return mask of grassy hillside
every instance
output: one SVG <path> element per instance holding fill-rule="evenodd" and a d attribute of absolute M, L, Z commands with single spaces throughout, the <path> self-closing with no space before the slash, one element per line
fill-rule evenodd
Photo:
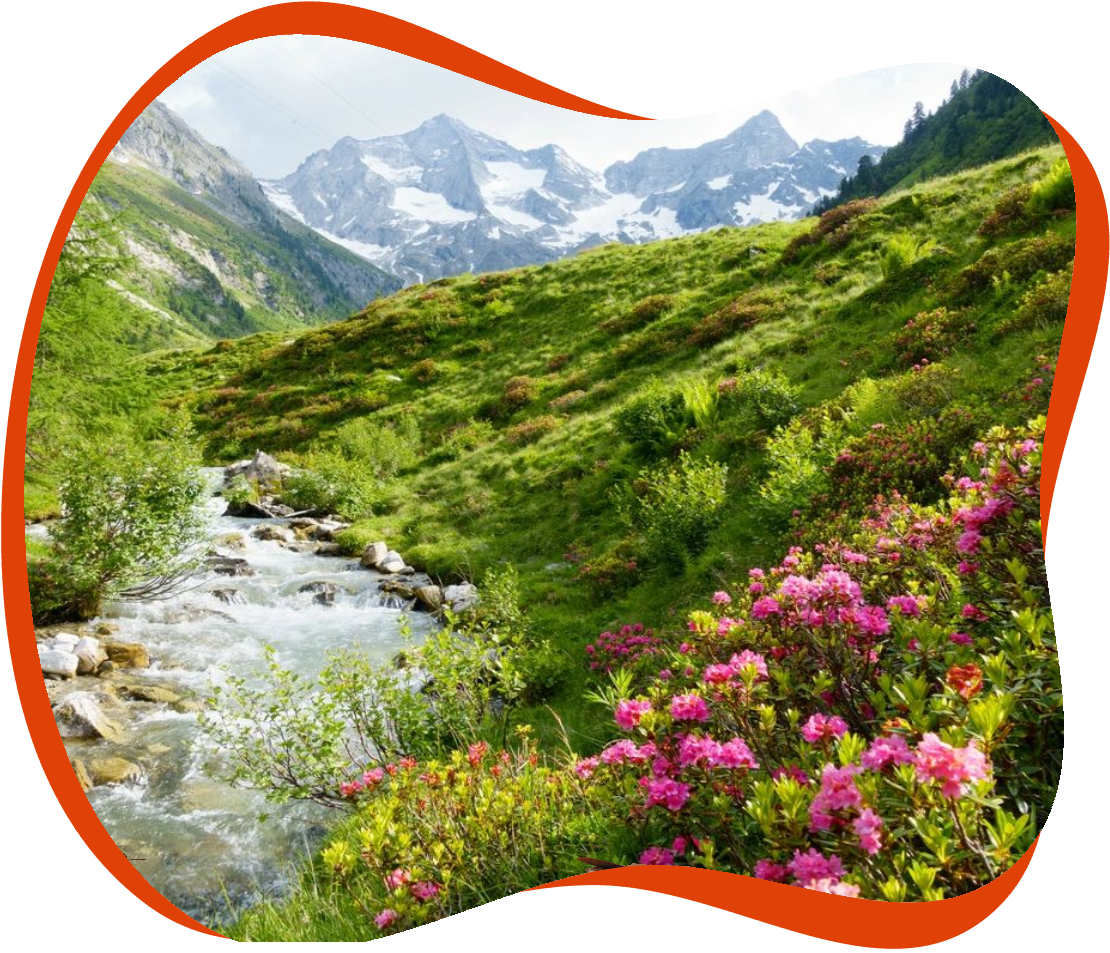
<path fill-rule="evenodd" d="M 1026 419 L 1047 397 L 1041 358 L 1055 353 L 1064 316 L 1074 247 L 1074 213 L 1064 210 L 1008 212 L 1063 156 L 1052 146 L 864 205 L 841 206 L 823 219 L 721 231 L 639 247 L 605 246 L 563 262 L 490 276 L 444 279 L 377 302 L 350 320 L 294 336 L 260 335 L 194 353 L 159 355 L 146 364 L 151 385 L 172 403 L 190 408 L 213 462 L 225 462 L 262 448 L 328 471 L 337 483 L 366 479 L 373 512 L 361 512 L 345 541 L 351 551 L 381 537 L 434 576 L 477 578 L 505 561 L 517 566 L 540 632 L 572 657 L 586 635 L 618 620 L 664 621 L 722 577 L 777 553 L 788 536 L 834 520 L 857 520 L 873 493 L 906 488 L 926 500 L 940 494 L 938 479 L 982 429 Z M 652 520 L 670 505 L 667 487 L 702 465 L 728 471 L 709 535 L 672 546 L 659 538 Z M 889 473 L 853 472 L 844 450 L 887 456 Z M 845 481 L 863 482 L 857 498 L 840 488 Z M 794 420 L 774 438 L 774 426 Z"/>
<path fill-rule="evenodd" d="M 119 223 L 134 261 L 118 280 L 134 300 L 144 303 L 148 310 L 186 322 L 204 338 L 230 338 L 265 330 L 317 324 L 347 316 L 359 308 L 377 291 L 394 289 L 400 284 L 373 266 L 290 219 L 279 223 L 273 210 L 262 209 L 253 225 L 238 224 L 167 178 L 134 164 L 105 163 L 89 192 L 92 199 L 116 213 L 123 213 Z M 351 287 L 362 288 L 362 296 L 354 297 Z M 347 280 L 337 280 L 341 271 Z"/>

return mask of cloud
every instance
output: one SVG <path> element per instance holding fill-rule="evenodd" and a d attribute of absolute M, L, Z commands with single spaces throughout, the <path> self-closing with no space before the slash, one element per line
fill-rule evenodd
<path fill-rule="evenodd" d="M 871 71 L 767 101 L 752 101 L 727 112 L 660 122 L 620 121 L 584 115 L 529 100 L 403 55 L 343 39 L 311 36 L 281 36 L 255 40 L 226 50 L 193 69 L 165 92 L 161 98 L 207 138 L 223 147 L 263 178 L 282 177 L 295 169 L 307 156 L 347 135 L 360 139 L 404 133 L 436 113 L 447 113 L 523 149 L 556 142 L 581 161 L 597 170 L 653 146 L 689 147 L 724 136 L 763 107 L 775 112 L 795 139 L 862 137 L 883 144 L 896 143 L 915 100 L 935 108 L 963 66 L 938 64 L 914 65 Z"/>

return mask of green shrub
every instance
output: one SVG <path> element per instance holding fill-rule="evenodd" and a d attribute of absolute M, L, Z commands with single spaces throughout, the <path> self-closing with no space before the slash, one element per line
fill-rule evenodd
<path fill-rule="evenodd" d="M 414 379 L 420 383 L 428 383 L 435 379 L 438 375 L 438 368 L 436 362 L 431 359 L 425 359 L 416 363 L 409 369 L 409 373 Z"/>
<path fill-rule="evenodd" d="M 789 422 L 799 412 L 798 390 L 781 372 L 756 369 L 740 373 L 735 377 L 724 380 L 718 385 L 721 401 L 722 413 L 734 419 L 739 426 L 754 432 L 769 432 Z"/>
<path fill-rule="evenodd" d="M 362 460 L 353 460 L 340 451 L 332 449 L 314 449 L 301 457 L 293 473 L 285 478 L 282 491 L 282 500 L 296 510 L 313 510 L 323 513 L 337 515 L 349 520 L 355 520 L 372 515 L 374 506 L 380 496 L 381 482 L 366 466 Z"/>
<path fill-rule="evenodd" d="M 497 434 L 493 426 L 489 421 L 472 419 L 463 423 L 454 425 L 444 432 L 439 446 L 433 453 L 429 462 L 457 460 L 464 455 L 492 441 Z"/>
<path fill-rule="evenodd" d="M 1075 250 L 1075 239 L 1053 234 L 1048 234 L 1015 241 L 987 251 L 975 262 L 961 271 L 959 278 L 960 290 L 964 293 L 973 292 L 991 287 L 994 282 L 1005 277 L 1015 281 L 1025 281 L 1040 272 L 1053 273 L 1062 270 L 1074 260 Z"/>
<path fill-rule="evenodd" d="M 772 288 L 748 292 L 704 318 L 697 324 L 687 338 L 687 344 L 694 346 L 705 346 L 719 341 L 741 331 L 749 330 L 758 325 L 781 317 L 785 312 L 785 302 L 782 294 Z"/>
<path fill-rule="evenodd" d="M 995 206 L 991 213 L 978 228 L 978 235 L 986 237 L 995 237 L 1012 234 L 1027 229 L 1031 223 L 1027 208 L 1033 189 L 1025 183 L 1007 191 Z"/>
<path fill-rule="evenodd" d="M 384 422 L 368 418 L 356 418 L 345 423 L 336 431 L 334 443 L 336 448 L 348 459 L 361 465 L 369 474 L 383 481 L 416 464 L 419 458 L 420 440 L 419 426 L 413 416 L 404 416 L 397 420 Z"/>
<path fill-rule="evenodd" d="M 685 431 L 687 424 L 686 402 L 682 392 L 653 386 L 624 405 L 616 414 L 615 422 L 619 434 L 638 451 L 646 455 L 657 455 L 669 452 Z"/>
<path fill-rule="evenodd" d="M 681 565 L 704 550 L 726 501 L 727 466 L 713 461 L 698 460 L 684 452 L 675 463 L 650 472 L 643 480 L 643 488 L 633 520 L 643 533 L 648 558 L 657 566 L 676 563 Z"/>
<path fill-rule="evenodd" d="M 521 689 L 520 699 L 523 704 L 533 705 L 545 702 L 557 694 L 566 685 L 576 665 L 563 653 L 546 640 L 525 646 L 518 654 L 515 661 L 516 671 L 520 679 Z"/>
<path fill-rule="evenodd" d="M 1075 211 L 1076 201 L 1072 174 L 1066 157 L 1053 164 L 1049 171 L 1032 186 L 1028 203 L 1029 210 L 1034 214 L 1047 215 L 1057 211 Z"/>
<path fill-rule="evenodd" d="M 1054 324 L 1066 319 L 1072 284 L 1072 267 L 1048 276 L 1024 293 L 1014 314 L 999 324 L 999 332 L 1006 333 Z"/>
<path fill-rule="evenodd" d="M 185 430 L 176 430 L 167 437 L 144 445 L 124 440 L 112 446 L 83 445 L 63 455 L 64 478 L 59 489 L 61 515 L 51 527 L 51 551 L 34 567 L 29 585 L 35 623 L 95 616 L 106 600 L 153 598 L 174 592 L 197 568 L 197 560 L 188 550 L 203 539 L 208 524 L 201 508 L 207 489 L 191 439 Z"/>

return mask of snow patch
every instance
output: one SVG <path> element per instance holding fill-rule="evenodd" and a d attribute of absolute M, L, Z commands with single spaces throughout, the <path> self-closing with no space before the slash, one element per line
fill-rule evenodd
<path fill-rule="evenodd" d="M 452 207 L 443 195 L 411 187 L 397 187 L 390 207 L 414 218 L 440 224 L 451 224 L 472 221 L 477 218 L 476 214 Z"/>
<path fill-rule="evenodd" d="M 733 178 L 732 174 L 716 177 L 710 180 L 706 184 L 710 190 L 718 191 L 727 188 L 731 183 Z"/>

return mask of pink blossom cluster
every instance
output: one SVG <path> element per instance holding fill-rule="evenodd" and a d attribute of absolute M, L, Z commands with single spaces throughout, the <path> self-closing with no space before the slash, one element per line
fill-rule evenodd
<path fill-rule="evenodd" d="M 616 632 L 607 631 L 600 634 L 594 643 L 585 646 L 585 651 L 590 658 L 589 665 L 591 669 L 609 672 L 616 668 L 631 666 L 645 658 L 659 653 L 662 641 L 640 623 L 622 625 Z"/>
<path fill-rule="evenodd" d="M 741 738 L 734 738 L 729 741 L 721 743 L 708 736 L 698 737 L 686 735 L 679 738 L 677 761 L 680 767 L 698 766 L 708 768 L 745 769 L 756 770 L 759 765 L 747 744 Z"/>
<path fill-rule="evenodd" d="M 381 768 L 375 768 L 363 774 L 361 778 L 351 782 L 342 783 L 339 788 L 341 796 L 345 798 L 353 798 L 365 790 L 372 790 L 382 782 L 386 772 Z"/>
<path fill-rule="evenodd" d="M 988 772 L 986 757 L 978 748 L 974 741 L 961 748 L 956 748 L 940 740 L 936 734 L 928 732 L 917 746 L 914 758 L 918 779 L 923 782 L 933 780 L 941 782 L 941 791 L 944 796 L 953 799 L 964 795 L 967 790 L 966 783 L 986 779 Z"/>
<path fill-rule="evenodd" d="M 652 710 L 652 706 L 649 701 L 641 700 L 622 700 L 618 705 L 615 712 L 615 721 L 621 729 L 629 731 L 638 726 L 643 715 Z"/>
<path fill-rule="evenodd" d="M 824 742 L 838 739 L 846 733 L 848 724 L 839 716 L 830 716 L 823 713 L 814 713 L 802 727 L 801 732 L 804 739 L 811 743 Z"/>

